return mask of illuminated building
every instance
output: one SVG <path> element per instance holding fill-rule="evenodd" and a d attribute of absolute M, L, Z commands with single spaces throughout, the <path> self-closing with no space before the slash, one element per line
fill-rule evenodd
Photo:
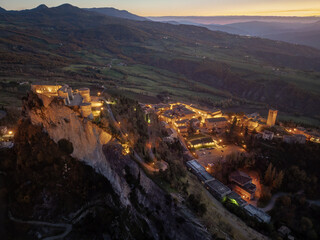
<path fill-rule="evenodd" d="M 229 180 L 234 184 L 233 186 L 233 190 L 237 193 L 244 199 L 249 200 L 253 199 L 255 195 L 256 187 L 252 182 L 252 180 L 250 176 L 240 171 L 235 171 L 229 175 Z"/>
<path fill-rule="evenodd" d="M 77 89 L 73 91 L 72 88 L 67 85 L 53 85 L 39 84 L 37 85 L 32 85 L 31 90 L 35 93 L 44 101 L 45 99 L 49 104 L 51 100 L 47 100 L 53 97 L 57 97 L 64 100 L 65 105 L 73 107 L 74 106 L 78 106 L 80 110 L 81 116 L 85 118 L 92 119 L 95 117 L 99 117 L 103 108 L 103 101 L 98 97 L 90 97 L 90 88 L 80 88 L 78 91 Z"/>
<path fill-rule="evenodd" d="M 268 114 L 267 125 L 267 126 L 271 127 L 275 125 L 276 120 L 278 111 L 276 110 L 274 110 L 270 109 Z"/>

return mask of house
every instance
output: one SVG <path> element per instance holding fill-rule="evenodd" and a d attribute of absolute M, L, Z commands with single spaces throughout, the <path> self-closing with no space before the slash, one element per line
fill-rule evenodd
<path fill-rule="evenodd" d="M 290 235 L 291 231 L 289 228 L 283 225 L 284 226 L 281 226 L 278 230 L 279 235 L 283 238 L 284 238 Z"/>
<path fill-rule="evenodd" d="M 295 136 L 294 134 L 297 143 L 301 144 L 305 144 L 306 142 L 306 136 L 302 134 L 296 134 Z"/>
<path fill-rule="evenodd" d="M 205 123 L 207 128 L 209 129 L 218 128 L 224 128 L 226 127 L 228 122 L 226 118 L 222 117 L 218 117 L 220 118 L 209 118 L 205 119 Z"/>
<path fill-rule="evenodd" d="M 262 139 L 267 140 L 272 140 L 274 136 L 274 133 L 270 131 L 266 130 L 263 132 Z"/>
<path fill-rule="evenodd" d="M 200 127 L 200 121 L 196 118 L 192 118 L 189 122 L 189 124 L 193 127 Z"/>
<path fill-rule="evenodd" d="M 7 126 L 0 126 L 0 135 L 5 135 L 8 131 Z"/>
<path fill-rule="evenodd" d="M 170 105 L 168 104 L 161 103 L 159 104 L 154 105 L 155 110 L 164 111 L 169 110 L 170 109 Z"/>
<path fill-rule="evenodd" d="M 44 84 L 40 83 L 38 84 L 32 84 L 31 87 L 32 92 L 33 92 L 37 94 L 42 94 L 47 96 L 50 97 L 58 96 L 58 90 L 63 86 L 61 85 L 56 85 Z"/>
<path fill-rule="evenodd" d="M 187 123 L 190 121 L 188 119 L 184 119 L 182 120 L 177 121 L 173 124 L 177 127 L 184 126 L 187 126 Z"/>
<path fill-rule="evenodd" d="M 203 166 L 199 164 L 197 160 L 193 159 L 194 160 L 191 160 L 187 162 L 186 163 L 187 169 L 193 173 L 196 174 L 201 171 L 204 172 L 206 171 L 204 167 Z"/>
<path fill-rule="evenodd" d="M 213 109 L 212 111 L 211 109 L 210 115 L 213 117 L 217 118 L 218 117 L 222 117 L 222 114 L 221 110 L 217 109 Z"/>
<path fill-rule="evenodd" d="M 229 175 L 229 181 L 233 183 L 233 190 L 237 193 L 244 199 L 250 200 L 254 198 L 256 189 L 256 187 L 252 182 L 252 178 L 248 175 L 243 172 L 239 171 L 235 171 Z"/>
<path fill-rule="evenodd" d="M 161 116 L 161 117 L 163 120 L 164 121 L 168 123 L 172 123 L 175 118 L 175 116 L 172 110 L 168 110 L 164 112 Z"/>
<path fill-rule="evenodd" d="M 195 116 L 195 112 L 187 108 L 183 105 L 182 104 L 178 104 L 173 106 L 172 105 L 172 110 L 175 114 L 176 115 L 178 116 L 179 120 L 181 120 L 188 119 L 188 120 Z"/>
<path fill-rule="evenodd" d="M 200 138 L 189 141 L 189 144 L 191 148 L 196 148 L 207 147 L 211 147 L 215 145 L 215 143 L 213 139 L 211 138 L 213 137 L 202 137 L 204 138 Z"/>
<path fill-rule="evenodd" d="M 217 179 L 214 179 L 207 181 L 205 184 L 206 189 L 216 198 L 219 200 L 222 200 L 227 194 L 231 193 L 231 189 L 226 186 L 218 180 Z"/>
<path fill-rule="evenodd" d="M 305 144 L 306 142 L 306 136 L 302 134 L 298 134 L 294 135 L 284 135 L 283 138 L 283 142 L 285 142 L 289 144 L 297 143 L 301 144 Z"/>
<path fill-rule="evenodd" d="M 188 133 L 188 128 L 185 126 L 181 126 L 179 127 L 178 128 L 178 132 L 182 134 L 183 134 L 183 135 Z"/>

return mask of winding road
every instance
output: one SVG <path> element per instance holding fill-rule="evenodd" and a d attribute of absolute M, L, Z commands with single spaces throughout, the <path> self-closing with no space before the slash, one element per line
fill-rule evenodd
<path fill-rule="evenodd" d="M 52 236 L 43 238 L 43 240 L 51 240 L 62 239 L 68 235 L 72 230 L 72 226 L 71 224 L 61 223 L 53 223 L 41 221 L 30 221 L 18 219 L 14 218 L 10 212 L 9 213 L 9 219 L 15 222 L 19 223 L 37 225 L 41 225 L 51 227 L 60 228 L 64 228 L 65 230 L 63 233 L 55 236 Z"/>
<path fill-rule="evenodd" d="M 267 206 L 263 207 L 265 208 L 260 208 L 262 211 L 267 212 L 273 209 L 274 206 L 277 199 L 280 197 L 287 195 L 289 195 L 289 193 L 281 192 L 274 194 L 271 199 Z"/>

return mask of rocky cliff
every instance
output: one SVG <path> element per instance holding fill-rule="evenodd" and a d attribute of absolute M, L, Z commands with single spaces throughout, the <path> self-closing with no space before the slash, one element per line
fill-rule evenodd
<path fill-rule="evenodd" d="M 26 219 L 45 219 L 49 221 L 65 221 L 74 227 L 66 239 L 83 239 L 94 236 L 108 236 L 112 239 L 210 239 L 208 232 L 190 211 L 175 203 L 170 195 L 165 192 L 149 178 L 136 162 L 129 156 L 122 155 L 121 145 L 111 140 L 111 136 L 92 123 L 80 117 L 76 109 L 71 109 L 58 100 L 41 99 L 36 95 L 30 93 L 24 101 L 23 115 L 16 138 L 17 172 L 12 173 L 19 179 L 17 195 L 13 196 L 12 212 Z M 72 156 L 65 155 L 57 143 L 62 139 L 71 142 L 73 147 Z M 66 202 L 72 205 L 68 208 L 63 207 L 63 211 L 57 206 Z M 87 203 L 76 212 L 75 206 L 80 207 L 84 202 Z M 82 162 L 92 167 L 78 165 Z M 25 182 L 31 182 L 31 184 L 25 186 Z M 29 196 L 26 201 L 24 196 Z M 90 230 L 89 226 L 95 230 Z"/>
<path fill-rule="evenodd" d="M 32 124 L 42 126 L 44 131 L 57 143 L 60 139 L 66 139 L 72 143 L 74 150 L 71 156 L 84 162 L 106 177 L 110 181 L 113 186 L 115 191 L 121 196 L 121 202 L 128 205 L 128 190 L 125 185 L 121 185 L 121 182 L 117 175 L 112 172 L 110 164 L 106 160 L 102 150 L 102 146 L 111 140 L 111 135 L 107 133 L 85 118 L 82 118 L 76 108 L 72 109 L 69 107 L 64 105 L 63 101 L 47 97 L 43 95 L 35 95 L 30 93 L 25 101 L 23 110 L 24 114 L 24 117 L 30 119 Z"/>

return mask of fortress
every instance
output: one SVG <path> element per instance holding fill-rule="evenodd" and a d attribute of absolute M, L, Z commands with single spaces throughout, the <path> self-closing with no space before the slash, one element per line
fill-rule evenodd
<path fill-rule="evenodd" d="M 31 90 L 35 93 L 39 95 L 43 95 L 50 98 L 55 97 L 59 98 L 64 100 L 65 105 L 70 106 L 78 106 L 80 110 L 81 116 L 92 120 L 95 117 L 99 117 L 100 115 L 103 104 L 103 100 L 98 97 L 90 95 L 90 88 L 82 88 L 74 90 L 67 85 L 54 85 L 36 84 L 31 86 Z"/>

